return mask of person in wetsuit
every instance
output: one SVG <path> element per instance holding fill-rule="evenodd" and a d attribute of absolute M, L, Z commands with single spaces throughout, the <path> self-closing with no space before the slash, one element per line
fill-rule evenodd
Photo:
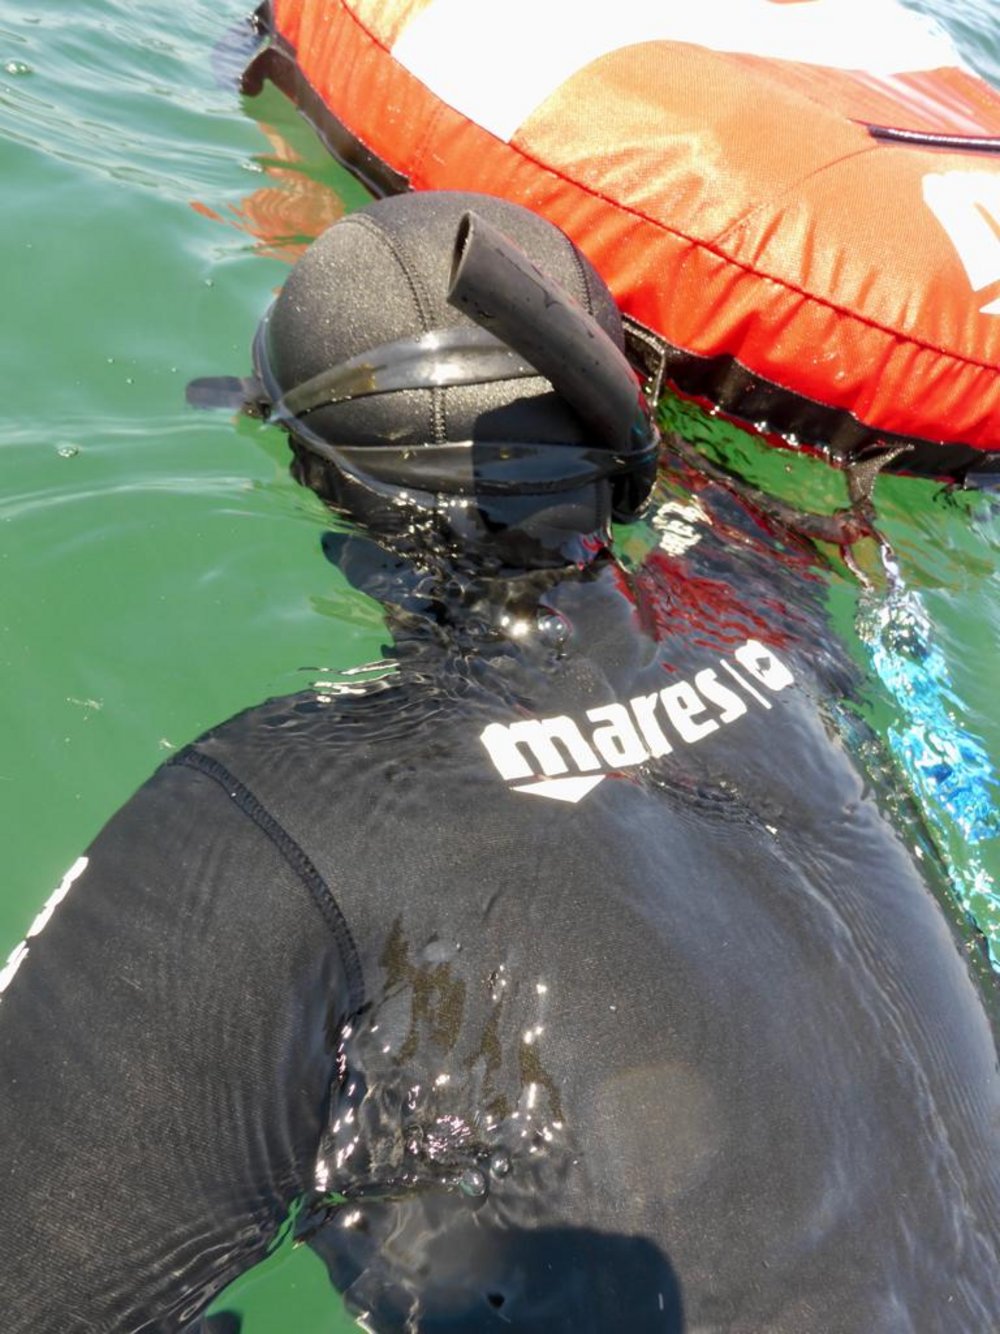
<path fill-rule="evenodd" d="M 894 830 L 836 732 L 828 702 L 846 679 L 816 647 L 815 627 L 777 561 L 746 562 L 747 534 L 707 531 L 686 556 L 628 576 L 609 548 L 610 515 L 634 516 L 650 488 L 651 440 L 621 356 L 621 322 L 603 283 L 560 232 L 516 206 L 476 196 L 416 195 L 379 202 L 330 228 L 295 268 L 257 338 L 255 394 L 291 435 L 297 476 L 353 521 L 325 543 L 350 580 L 383 602 L 392 639 L 385 661 L 345 693 L 316 689 L 250 709 L 178 753 L 116 815 L 68 875 L 0 977 L 0 1303 L 5 1331 L 178 1330 L 197 1320 L 213 1293 L 263 1256 L 291 1208 L 363 1327 L 380 1331 L 759 1331 L 811 1334 L 989 1330 L 1000 1326 L 1000 1101 L 992 987 L 979 976 L 922 863 Z"/>

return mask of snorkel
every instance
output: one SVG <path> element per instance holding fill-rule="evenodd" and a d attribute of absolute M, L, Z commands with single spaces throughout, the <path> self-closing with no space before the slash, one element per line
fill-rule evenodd
<path fill-rule="evenodd" d="M 642 508 L 654 482 L 660 437 L 649 406 L 630 362 L 597 322 L 541 271 L 497 229 L 471 211 L 463 215 L 456 238 L 448 300 L 486 330 L 491 331 L 545 377 L 613 454 L 609 475 L 616 477 L 615 517 L 627 522 Z"/>

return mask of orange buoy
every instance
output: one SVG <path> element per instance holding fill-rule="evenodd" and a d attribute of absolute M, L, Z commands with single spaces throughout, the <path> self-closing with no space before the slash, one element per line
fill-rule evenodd
<path fill-rule="evenodd" d="M 618 0 L 603 12 L 565 0 L 511 0 L 470 10 L 468 0 L 272 0 L 259 16 L 270 39 L 247 73 L 247 86 L 268 75 L 292 94 L 341 157 L 382 190 L 455 188 L 499 194 L 535 209 L 565 228 L 599 269 L 629 317 L 657 335 L 674 386 L 770 433 L 848 460 L 884 447 L 899 447 L 904 470 L 952 475 L 1000 470 L 1000 94 L 962 65 L 944 34 L 892 0 L 701 0 L 690 6 L 663 5 L 661 0 Z"/>

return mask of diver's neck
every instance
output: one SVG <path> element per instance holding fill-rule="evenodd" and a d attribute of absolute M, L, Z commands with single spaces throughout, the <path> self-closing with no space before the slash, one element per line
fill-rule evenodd
<path fill-rule="evenodd" d="M 451 654 L 529 651 L 540 641 L 551 644 L 560 638 L 558 618 L 552 614 L 550 604 L 562 587 L 600 582 L 618 567 L 607 547 L 597 548 L 589 561 L 520 568 L 471 557 L 468 553 L 413 550 L 377 543 L 365 535 L 328 535 L 327 553 L 354 586 L 383 604 L 395 656 L 408 659 L 442 649 Z"/>
<path fill-rule="evenodd" d="M 579 640 L 558 608 L 567 589 L 600 584 L 612 579 L 618 568 L 609 552 L 584 566 L 571 565 L 530 570 L 476 571 L 455 570 L 411 571 L 417 576 L 397 591 L 402 597 L 384 599 L 387 625 L 393 636 L 393 656 L 414 666 L 428 654 L 458 659 L 515 658 L 538 664 L 565 656 Z"/>
<path fill-rule="evenodd" d="M 443 649 L 451 653 L 529 652 L 539 637 L 548 642 L 560 639 L 559 625 L 545 605 L 559 587 L 596 578 L 597 564 L 586 567 L 569 566 L 539 570 L 467 571 L 453 568 L 426 570 L 410 567 L 407 580 L 398 580 L 394 596 L 382 598 L 397 657 L 408 658 Z"/>

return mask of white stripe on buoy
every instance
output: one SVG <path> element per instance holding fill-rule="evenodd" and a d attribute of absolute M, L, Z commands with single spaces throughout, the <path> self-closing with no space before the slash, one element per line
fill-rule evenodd
<path fill-rule="evenodd" d="M 575 72 L 606 53 L 632 44 L 660 40 L 689 43 L 719 51 L 803 62 L 882 75 L 961 64 L 954 46 L 933 21 L 901 7 L 896 0 L 801 0 L 793 4 L 761 0 L 614 0 L 605 6 L 582 4 L 577 0 L 506 0 L 501 4 L 476 3 L 472 0 L 432 0 L 406 26 L 393 48 L 393 57 L 445 102 L 501 139 L 509 140 L 531 112 Z"/>
<path fill-rule="evenodd" d="M 82 873 L 88 865 L 88 858 L 81 855 L 66 873 L 59 885 L 51 894 L 33 921 L 24 939 L 13 950 L 0 974 L 0 997 L 4 993 L 29 952 L 27 941 L 40 933 L 47 924 L 56 908 L 65 897 L 73 883 Z"/>

